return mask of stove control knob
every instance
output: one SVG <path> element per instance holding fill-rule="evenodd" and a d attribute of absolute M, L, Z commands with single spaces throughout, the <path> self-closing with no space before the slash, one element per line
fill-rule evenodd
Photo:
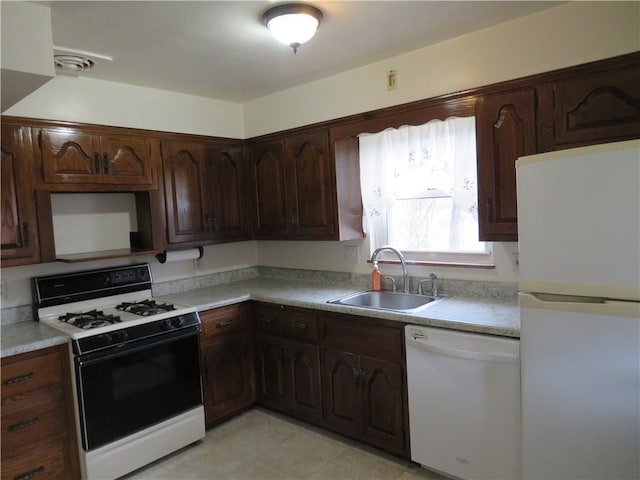
<path fill-rule="evenodd" d="M 182 327 L 184 324 L 184 320 L 182 316 L 180 316 L 172 319 L 172 321 L 173 325 L 177 328 Z"/>
<path fill-rule="evenodd" d="M 113 336 L 109 333 L 105 333 L 98 336 L 105 344 L 106 345 L 110 345 L 113 341 Z"/>

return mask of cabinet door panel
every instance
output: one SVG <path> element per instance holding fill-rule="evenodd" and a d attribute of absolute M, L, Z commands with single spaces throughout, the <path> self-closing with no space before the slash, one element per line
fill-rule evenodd
<path fill-rule="evenodd" d="M 212 161 L 207 162 L 207 173 L 205 177 L 207 184 L 202 187 L 210 197 L 209 203 L 211 210 L 209 220 L 211 224 L 211 228 L 216 237 L 227 240 L 246 236 L 246 231 L 243 212 L 242 186 L 245 178 L 242 162 L 242 152 L 240 147 L 218 149 L 214 152 Z"/>
<path fill-rule="evenodd" d="M 320 420 L 322 416 L 322 401 L 320 387 L 320 372 L 319 351 L 317 346 L 296 342 L 287 342 L 285 346 L 287 353 L 289 372 L 290 377 L 289 382 L 290 391 L 289 396 L 291 412 L 304 418 Z"/>
<path fill-rule="evenodd" d="M 348 353 L 325 349 L 323 361 L 323 392 L 325 416 L 325 420 L 330 427 L 342 433 L 353 436 L 360 435 L 362 418 L 362 393 L 356 382 L 358 371 L 358 357 Z"/>
<path fill-rule="evenodd" d="M 255 144 L 250 147 L 250 162 L 254 203 L 254 227 L 256 236 L 266 238 L 273 236 L 285 236 L 289 234 L 288 225 L 287 199 L 285 191 L 285 169 L 282 142 L 272 142 L 261 144 Z"/>
<path fill-rule="evenodd" d="M 283 347 L 281 341 L 277 338 L 265 336 L 256 336 L 256 372 L 257 392 L 258 400 L 264 405 L 281 410 L 286 407 L 286 398 L 287 394 L 286 379 L 286 373 L 284 367 L 284 360 Z"/>
<path fill-rule="evenodd" d="M 399 364 L 369 357 L 361 357 L 360 365 L 364 373 L 363 387 L 365 391 L 363 433 L 364 437 L 372 444 L 397 453 L 404 453 L 405 441 L 403 421 L 404 417 L 403 396 L 402 368 Z"/>
<path fill-rule="evenodd" d="M 45 129 L 41 131 L 41 146 L 44 181 L 48 183 L 98 183 L 102 181 L 102 169 L 99 140 L 99 136 L 70 129 L 49 130 Z"/>
<path fill-rule="evenodd" d="M 103 179 L 104 183 L 117 184 L 152 184 L 153 180 L 152 169 L 152 153 L 150 140 L 142 138 L 123 136 L 101 136 L 100 141 Z"/>
<path fill-rule="evenodd" d="M 17 265 L 37 262 L 39 258 L 38 251 L 37 224 L 32 193 L 33 163 L 31 152 L 30 130 L 24 128 L 2 125 L 0 187 L 1 209 L 0 213 L 1 225 L 1 250 L 3 265 Z"/>
<path fill-rule="evenodd" d="M 618 69 L 585 75 L 557 82 L 555 90 L 556 119 L 555 126 L 555 149 L 612 141 L 636 138 L 640 137 L 640 65 L 636 63 Z"/>
<path fill-rule="evenodd" d="M 484 97 L 479 100 L 477 108 L 478 205 L 479 236 L 480 240 L 509 241 L 517 241 L 517 215 L 515 169 L 515 162 L 518 157 L 535 153 L 536 149 L 535 97 L 533 88 Z"/>
<path fill-rule="evenodd" d="M 233 335 L 222 338 L 203 347 L 203 358 L 205 365 L 204 387 L 205 391 L 205 411 L 207 427 L 213 425 L 230 413 L 237 411 L 252 404 L 255 399 L 253 356 L 250 333 Z"/>
<path fill-rule="evenodd" d="M 308 237 L 330 237 L 334 231 L 334 209 L 333 204 L 335 179 L 331 165 L 328 136 L 328 131 L 323 131 L 289 137 L 285 141 L 285 154 L 288 162 L 287 175 L 287 186 L 291 231 L 293 236 Z"/>
<path fill-rule="evenodd" d="M 165 177 L 165 190 L 167 206 L 167 223 L 169 242 L 175 243 L 199 240 L 206 234 L 204 218 L 205 207 L 203 201 L 200 178 L 203 172 L 205 151 L 201 145 L 175 142 L 164 142 L 163 147 L 163 157 Z"/>

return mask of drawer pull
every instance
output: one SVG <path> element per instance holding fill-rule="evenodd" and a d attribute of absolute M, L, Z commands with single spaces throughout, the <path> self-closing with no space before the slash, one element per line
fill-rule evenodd
<path fill-rule="evenodd" d="M 29 419 L 28 419 L 18 423 L 12 425 L 8 427 L 8 430 L 13 432 L 14 431 L 20 430 L 26 427 L 33 425 L 39 421 L 39 417 L 34 417 Z"/>
<path fill-rule="evenodd" d="M 307 327 L 307 325 L 303 323 L 292 323 L 290 324 L 291 328 L 302 329 L 306 329 Z"/>
<path fill-rule="evenodd" d="M 234 322 L 233 321 L 232 319 L 228 319 L 220 322 L 216 324 L 216 328 L 222 328 L 230 325 Z"/>
<path fill-rule="evenodd" d="M 34 469 L 14 477 L 14 480 L 26 480 L 34 477 L 45 471 L 45 470 L 44 466 L 41 466 Z"/>
<path fill-rule="evenodd" d="M 272 323 L 272 319 L 263 317 L 262 316 L 259 320 L 263 323 Z"/>
<path fill-rule="evenodd" d="M 33 372 L 29 372 L 29 373 L 19 375 L 8 379 L 3 382 L 4 385 L 9 385 L 25 381 L 34 377 L 34 373 Z"/>

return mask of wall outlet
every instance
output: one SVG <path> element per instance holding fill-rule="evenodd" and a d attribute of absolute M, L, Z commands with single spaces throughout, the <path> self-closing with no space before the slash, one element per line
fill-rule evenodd
<path fill-rule="evenodd" d="M 392 90 L 396 90 L 397 88 L 397 71 L 395 70 L 389 70 L 387 73 L 387 90 L 391 91 Z"/>
<path fill-rule="evenodd" d="M 7 299 L 7 287 L 6 280 L 4 279 L 0 279 L 0 298 L 2 301 L 6 301 Z"/>
<path fill-rule="evenodd" d="M 518 252 L 514 252 L 513 254 L 512 252 L 512 262 L 514 270 L 518 270 L 519 266 L 519 254 Z"/>

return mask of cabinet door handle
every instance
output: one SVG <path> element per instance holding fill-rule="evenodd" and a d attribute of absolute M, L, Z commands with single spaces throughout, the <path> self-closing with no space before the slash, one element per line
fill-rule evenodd
<path fill-rule="evenodd" d="M 286 225 L 286 211 L 283 207 L 281 214 L 281 227 L 285 227 Z"/>
<path fill-rule="evenodd" d="M 264 317 L 260 317 L 259 320 L 263 323 L 268 323 L 266 324 L 272 323 L 272 319 Z"/>
<path fill-rule="evenodd" d="M 103 172 L 104 174 L 108 174 L 109 172 L 109 162 L 107 153 L 103 153 Z"/>
<path fill-rule="evenodd" d="M 39 467 L 21 474 L 17 475 L 12 479 L 16 480 L 26 480 L 34 477 L 45 471 L 45 470 L 44 466 L 39 466 Z"/>
<path fill-rule="evenodd" d="M 94 152 L 94 166 L 95 174 L 99 174 L 101 169 L 100 162 L 99 154 L 98 152 Z"/>
<path fill-rule="evenodd" d="M 220 322 L 216 324 L 216 328 L 222 328 L 230 325 L 233 323 L 233 319 L 229 319 Z"/>
<path fill-rule="evenodd" d="M 22 242 L 23 246 L 29 246 L 30 242 L 29 228 L 29 224 L 27 222 L 23 222 L 21 228 Z"/>
<path fill-rule="evenodd" d="M 361 387 L 364 387 L 366 382 L 366 373 L 365 369 L 361 368 L 359 368 L 359 382 Z"/>
<path fill-rule="evenodd" d="M 359 368 L 357 367 L 353 367 L 353 371 L 352 375 L 354 383 L 358 388 L 360 380 Z"/>
<path fill-rule="evenodd" d="M 306 329 L 307 327 L 307 325 L 303 323 L 291 323 L 290 326 L 291 328 L 302 329 Z"/>
<path fill-rule="evenodd" d="M 493 200 L 490 196 L 486 201 L 486 218 L 488 223 L 490 223 L 494 221 L 494 209 Z"/>
<path fill-rule="evenodd" d="M 9 385 L 25 381 L 34 377 L 34 373 L 33 372 L 29 372 L 29 373 L 19 375 L 8 379 L 3 382 L 4 385 Z"/>
<path fill-rule="evenodd" d="M 39 417 L 34 417 L 23 421 L 9 426 L 8 429 L 10 431 L 16 431 L 20 430 L 24 428 L 35 424 L 40 420 Z"/>
<path fill-rule="evenodd" d="M 204 214 L 204 228 L 205 232 L 211 231 L 210 230 L 209 214 Z"/>

